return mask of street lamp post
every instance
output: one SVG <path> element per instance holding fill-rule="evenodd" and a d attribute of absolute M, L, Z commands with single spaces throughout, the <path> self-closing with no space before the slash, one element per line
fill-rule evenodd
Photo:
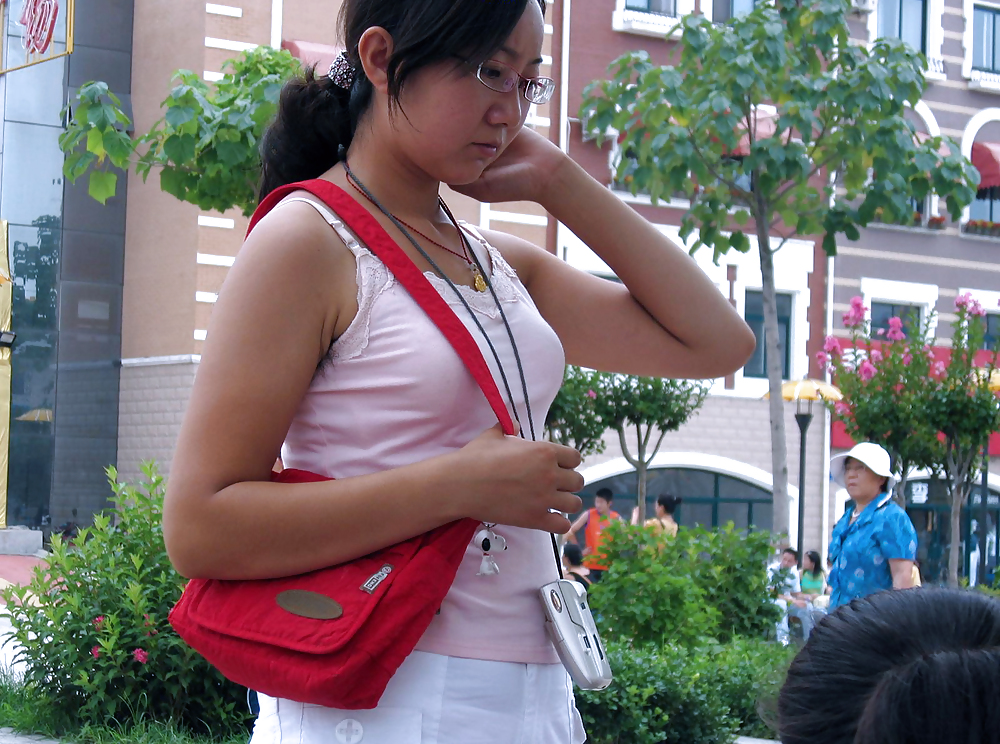
<path fill-rule="evenodd" d="M 813 417 L 812 407 L 814 400 L 837 401 L 842 400 L 842 394 L 836 387 L 824 381 L 806 378 L 802 380 L 784 383 L 780 392 L 784 401 L 796 401 L 796 412 L 795 416 L 800 432 L 799 488 L 797 518 L 797 533 L 800 561 L 804 544 L 804 535 L 806 455 L 806 434 Z M 770 392 L 764 395 L 765 400 L 770 397 Z"/>
<path fill-rule="evenodd" d="M 813 418 L 812 407 L 812 400 L 804 400 L 800 398 L 796 402 L 797 410 L 795 416 L 800 432 L 799 480 L 797 520 L 798 550 L 800 557 L 804 555 L 804 529 L 806 474 L 806 442 L 807 430 Z"/>

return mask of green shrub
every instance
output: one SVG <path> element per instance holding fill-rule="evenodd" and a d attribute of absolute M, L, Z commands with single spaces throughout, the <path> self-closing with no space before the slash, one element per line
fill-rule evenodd
<path fill-rule="evenodd" d="M 740 734 L 770 738 L 774 734 L 758 714 L 758 707 L 773 707 L 773 695 L 783 679 L 791 658 L 790 651 L 780 645 L 764 641 L 737 640 L 729 644 L 690 648 L 675 645 L 658 648 L 652 645 L 636 646 L 618 642 L 608 643 L 608 654 L 616 677 L 612 686 L 606 691 L 577 691 L 576 700 L 587 731 L 589 744 L 727 744 Z"/>
<path fill-rule="evenodd" d="M 764 637 L 772 630 L 780 612 L 773 602 L 768 585 L 766 562 L 771 553 L 769 533 L 737 531 L 731 524 L 717 530 L 681 529 L 675 537 L 661 537 L 650 529 L 617 522 L 606 527 L 604 548 L 611 568 L 591 590 L 591 601 L 598 615 L 602 633 L 609 639 L 630 640 L 635 643 L 702 645 L 710 641 L 724 642 L 739 636 Z"/>
<path fill-rule="evenodd" d="M 26 587 L 11 587 L 1 593 L 8 605 L 2 611 L 11 618 L 20 658 L 26 666 L 25 685 L 51 708 L 50 714 L 65 730 L 115 721 L 124 727 L 142 720 L 170 722 L 190 731 L 227 735 L 249 730 L 245 690 L 227 681 L 175 634 L 166 620 L 186 581 L 171 566 L 164 548 L 161 525 L 164 482 L 153 463 L 143 463 L 144 482 L 138 487 L 119 483 L 114 467 L 107 470 L 115 508 L 95 516 L 93 527 L 81 530 L 73 545 L 53 537 L 51 555 Z"/>

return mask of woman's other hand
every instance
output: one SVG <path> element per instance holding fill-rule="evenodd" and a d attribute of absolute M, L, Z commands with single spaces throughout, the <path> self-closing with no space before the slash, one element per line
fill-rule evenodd
<path fill-rule="evenodd" d="M 470 184 L 450 185 L 452 189 L 482 202 L 539 201 L 562 164 L 569 160 L 567 155 L 545 137 L 531 129 L 525 128 L 520 131 L 496 160 L 484 170 L 480 178 Z"/>

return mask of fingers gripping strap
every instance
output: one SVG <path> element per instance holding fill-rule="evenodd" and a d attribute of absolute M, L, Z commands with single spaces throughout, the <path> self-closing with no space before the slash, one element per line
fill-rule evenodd
<path fill-rule="evenodd" d="M 248 236 L 260 219 L 290 193 L 299 190 L 307 191 L 322 200 L 387 267 L 448 340 L 482 390 L 507 435 L 515 434 L 513 422 L 483 355 L 467 328 L 413 262 L 369 212 L 338 186 L 326 180 L 314 179 L 280 187 L 268 195 L 255 211 L 247 232 Z"/>

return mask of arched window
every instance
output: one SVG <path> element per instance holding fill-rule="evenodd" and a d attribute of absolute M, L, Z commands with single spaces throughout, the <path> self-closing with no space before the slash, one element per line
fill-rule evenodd
<path fill-rule="evenodd" d="M 681 526 L 717 527 L 732 522 L 739 528 L 771 529 L 773 517 L 771 492 L 760 486 L 723 473 L 693 468 L 659 468 L 648 471 L 646 516 L 653 516 L 657 498 L 664 493 L 679 497 L 683 501 L 674 516 Z M 584 501 L 584 509 L 592 507 L 594 496 L 598 489 L 610 488 L 614 496 L 612 508 L 628 520 L 637 502 L 637 474 L 632 471 L 590 483 L 580 494 Z"/>

